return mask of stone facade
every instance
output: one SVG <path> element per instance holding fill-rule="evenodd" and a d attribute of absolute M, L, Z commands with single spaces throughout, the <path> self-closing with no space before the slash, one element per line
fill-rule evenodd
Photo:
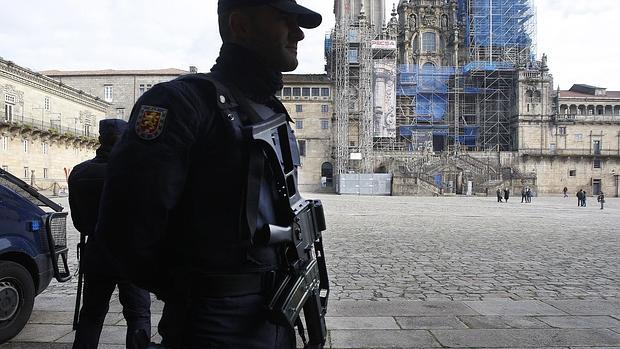
<path fill-rule="evenodd" d="M 0 60 L 0 166 L 15 175 L 28 181 L 34 180 L 34 185 L 41 189 L 50 189 L 55 182 L 57 187 L 66 187 L 66 175 L 74 165 L 94 156 L 98 141 L 98 121 L 104 117 L 109 104 L 84 92 L 17 65 L 12 62 Z"/>
<path fill-rule="evenodd" d="M 145 92 L 157 83 L 168 81 L 190 72 L 196 72 L 196 67 L 190 67 L 190 71 L 186 71 L 178 69 L 140 70 L 108 70 L 86 71 L 61 71 L 53 70 L 40 72 L 41 73 L 65 84 L 72 86 L 111 104 L 106 112 L 107 117 L 128 120 L 130 116 L 133 106 L 138 98 Z"/>
<path fill-rule="evenodd" d="M 372 25 L 376 34 L 380 33 L 382 28 L 385 24 L 385 6 L 386 4 L 385 0 L 334 0 L 334 12 L 337 22 L 345 18 L 352 22 L 356 20 L 359 13 L 363 10 L 367 16 L 370 25 Z"/>
<path fill-rule="evenodd" d="M 620 91 L 606 91 L 606 89 L 583 85 L 575 85 L 569 90 L 556 92 L 553 96 L 553 109 L 537 124 L 522 121 L 523 141 L 518 152 L 520 156 L 519 168 L 537 173 L 537 185 L 542 193 L 560 193 L 565 186 L 573 193 L 581 189 L 592 195 L 597 195 L 599 190 L 610 196 L 620 196 L 618 179 L 620 172 Z"/>
<path fill-rule="evenodd" d="M 420 1 L 413 1 L 399 5 L 398 11 L 399 19 L 399 60 L 400 64 L 421 65 L 430 64 L 434 67 L 456 65 L 455 53 L 458 53 L 458 35 L 454 35 L 453 28 L 457 28 L 456 18 L 457 2 L 433 1 L 425 3 Z"/>
<path fill-rule="evenodd" d="M 284 89 L 277 95 L 285 106 L 295 123 L 294 130 L 300 146 L 302 165 L 299 170 L 299 187 L 301 191 L 333 191 L 333 170 L 334 162 L 332 157 L 333 149 L 332 140 L 334 136 L 333 117 L 333 92 L 332 85 L 325 75 L 314 75 L 284 74 Z"/>

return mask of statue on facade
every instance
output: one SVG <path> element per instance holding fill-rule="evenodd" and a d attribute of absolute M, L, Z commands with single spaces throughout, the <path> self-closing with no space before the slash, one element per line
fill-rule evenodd
<path fill-rule="evenodd" d="M 415 31 L 417 23 L 416 22 L 416 16 L 412 14 L 413 15 L 408 16 L 408 20 L 407 27 L 410 31 Z"/>

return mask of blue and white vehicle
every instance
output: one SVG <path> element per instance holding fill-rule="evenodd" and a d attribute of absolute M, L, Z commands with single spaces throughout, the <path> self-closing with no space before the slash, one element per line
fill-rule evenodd
<path fill-rule="evenodd" d="M 60 282 L 67 282 L 71 277 L 67 261 L 66 222 L 67 212 L 62 212 L 63 207 L 39 193 L 31 186 L 0 168 L 0 345 L 17 335 L 29 320 L 33 307 L 35 296 L 44 291 L 54 277 Z"/>

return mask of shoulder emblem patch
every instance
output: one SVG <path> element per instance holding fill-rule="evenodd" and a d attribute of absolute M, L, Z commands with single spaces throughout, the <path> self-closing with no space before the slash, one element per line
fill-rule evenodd
<path fill-rule="evenodd" d="M 135 125 L 135 131 L 137 136 L 145 140 L 152 140 L 158 137 L 163 131 L 168 109 L 151 106 L 143 105 L 140 110 Z"/>

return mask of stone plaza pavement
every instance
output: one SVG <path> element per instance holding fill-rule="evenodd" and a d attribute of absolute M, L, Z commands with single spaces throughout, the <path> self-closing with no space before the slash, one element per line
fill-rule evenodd
<path fill-rule="evenodd" d="M 367 197 L 306 194 L 306 198 L 321 198 L 326 209 L 328 229 L 323 235 L 332 290 L 327 321 L 329 332 L 327 348 L 620 348 L 620 199 L 608 198 L 605 210 L 599 209 L 594 198 L 589 198 L 588 207 L 578 208 L 574 197 L 534 198 L 531 204 L 520 204 L 520 198 L 511 198 L 508 203 L 497 203 L 495 197 L 445 197 L 427 198 L 405 197 Z M 36 299 L 35 310 L 28 325 L 18 337 L 0 348 L 69 348 L 73 337 L 71 323 L 75 292 L 75 279 L 63 285 L 55 282 Z M 125 327 L 118 299 L 115 294 L 103 331 L 100 348 L 123 348 Z M 162 304 L 156 300 L 153 304 L 153 325 L 159 320 Z M 71 225 L 69 235 L 72 247 L 77 243 L 78 235 Z M 74 269 L 76 264 L 74 248 L 71 252 L 71 262 Z M 66 199 L 59 199 L 67 208 Z"/>

